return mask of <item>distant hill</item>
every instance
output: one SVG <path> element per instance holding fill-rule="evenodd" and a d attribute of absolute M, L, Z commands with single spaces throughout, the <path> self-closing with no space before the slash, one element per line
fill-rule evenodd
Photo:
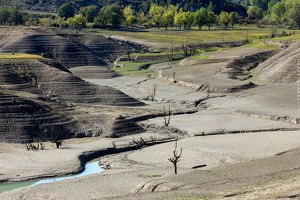
<path fill-rule="evenodd" d="M 44 12 L 57 12 L 60 6 L 66 3 L 72 3 L 77 11 L 82 7 L 92 5 L 96 5 L 102 7 L 109 4 L 118 3 L 121 5 L 131 5 L 136 11 L 141 12 L 147 12 L 152 2 L 161 5 L 166 5 L 170 4 L 177 5 L 182 8 L 186 11 L 195 11 L 202 7 L 207 7 L 211 1 L 215 6 L 214 10 L 217 15 L 223 10 L 229 12 L 234 11 L 239 12 L 240 15 L 246 15 L 246 9 L 242 5 L 238 3 L 234 0 L 196 0 L 192 1 L 180 0 L 170 0 L 166 1 L 150 0 L 9 0 L 11 1 L 4 0 L 0 0 L 0 7 L 10 7 L 19 6 L 23 10 L 37 11 Z"/>
<path fill-rule="evenodd" d="M 98 0 L 49 0 L 9 0 L 11 1 L 4 0 L 0 0 L 0 6 L 3 7 L 18 6 L 23 10 L 39 11 L 44 12 L 57 12 L 57 11 L 62 4 L 67 3 L 71 3 L 79 10 L 80 6 L 81 7 L 92 5 L 99 5 Z"/>

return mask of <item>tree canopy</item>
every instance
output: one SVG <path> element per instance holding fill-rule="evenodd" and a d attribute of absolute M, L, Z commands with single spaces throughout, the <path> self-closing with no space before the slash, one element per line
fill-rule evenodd
<path fill-rule="evenodd" d="M 68 3 L 63 4 L 59 9 L 58 14 L 59 17 L 67 19 L 67 18 L 74 17 L 75 13 L 75 11 L 72 5 L 73 4 Z"/>

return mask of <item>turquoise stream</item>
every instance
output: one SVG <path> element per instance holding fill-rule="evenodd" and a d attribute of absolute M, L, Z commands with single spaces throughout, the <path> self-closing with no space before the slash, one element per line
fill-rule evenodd
<path fill-rule="evenodd" d="M 99 161 L 94 161 L 96 162 L 92 162 L 85 165 L 85 170 L 81 173 L 76 175 L 63 177 L 59 177 L 55 178 L 47 179 L 36 181 L 28 181 L 13 183 L 4 184 L 0 184 L 0 193 L 10 190 L 22 187 L 31 186 L 33 186 L 44 183 L 50 183 L 63 180 L 70 179 L 78 177 L 86 176 L 87 175 L 97 173 L 104 171 L 103 169 L 99 167 L 98 162 Z"/>

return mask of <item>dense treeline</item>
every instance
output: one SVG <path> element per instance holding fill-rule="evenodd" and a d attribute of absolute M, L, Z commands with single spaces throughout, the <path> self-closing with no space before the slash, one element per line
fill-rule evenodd
<path fill-rule="evenodd" d="M 207 7 L 211 1 L 215 6 L 215 13 L 219 15 L 221 11 L 234 12 L 238 12 L 245 17 L 246 11 L 242 5 L 234 0 L 163 0 L 165 1 L 157 0 L 9 0 L 11 1 L 4 0 L 0 0 L 0 6 L 3 7 L 7 6 L 10 7 L 19 6 L 23 10 L 28 10 L 50 12 L 55 12 L 65 3 L 71 3 L 76 11 L 79 11 L 81 7 L 93 5 L 100 7 L 100 8 L 109 5 L 116 3 L 120 5 L 126 6 L 131 5 L 134 10 L 139 13 L 146 12 L 148 11 L 152 3 L 162 6 L 172 5 L 177 6 L 181 8 L 185 11 L 189 11 L 193 12 L 197 10 L 202 7 Z M 240 0 L 238 2 L 242 2 Z"/>
<path fill-rule="evenodd" d="M 94 5 L 85 6 L 77 10 L 75 5 L 71 3 L 64 3 L 58 10 L 58 16 L 50 15 L 39 16 L 35 15 L 24 14 L 17 8 L 4 8 L 0 9 L 0 24 L 17 25 L 23 24 L 30 25 L 41 25 L 67 27 L 76 28 L 80 29 L 84 27 L 89 23 L 95 27 L 105 27 L 109 26 L 116 27 L 123 24 L 128 26 L 137 25 L 145 27 L 152 27 L 163 28 L 175 27 L 178 29 L 191 29 L 193 25 L 201 29 L 205 25 L 209 29 L 213 26 L 217 26 L 232 27 L 236 24 L 253 23 L 278 24 L 285 25 L 294 28 L 300 28 L 300 0 L 244 0 L 239 3 L 234 3 L 228 0 L 195 0 L 191 1 L 175 0 L 162 1 L 154 0 L 147 0 L 140 3 L 138 7 L 131 5 L 124 5 L 117 3 L 100 6 Z M 231 9 L 233 5 L 238 5 L 240 9 Z M 237 12 L 245 9 L 246 16 L 243 15 L 243 12 Z M 224 8 L 221 10 L 218 8 Z"/>
<path fill-rule="evenodd" d="M 230 12 L 222 11 L 219 16 L 214 13 L 214 6 L 211 1 L 207 7 L 202 7 L 194 12 L 188 11 L 184 11 L 184 9 L 173 5 L 163 6 L 153 3 L 150 6 L 148 12 L 137 13 L 130 5 L 123 7 L 117 4 L 108 5 L 103 7 L 100 9 L 95 6 L 89 6 L 81 8 L 78 15 L 75 15 L 74 9 L 71 4 L 63 4 L 59 10 L 58 17 L 59 15 L 58 25 L 62 27 L 68 25 L 77 28 L 81 28 L 85 26 L 87 22 L 94 22 L 93 27 L 105 27 L 109 25 L 115 27 L 125 24 L 129 26 L 137 24 L 146 27 L 155 27 L 159 28 L 163 26 L 166 30 L 169 27 L 175 27 L 178 29 L 191 29 L 192 26 L 196 26 L 200 29 L 206 24 L 209 28 L 214 25 L 223 25 L 227 28 L 230 24 L 233 27 L 238 21 L 239 14 L 236 12 Z"/>
<path fill-rule="evenodd" d="M 0 24 L 5 25 L 18 25 L 23 24 L 23 13 L 22 15 L 21 11 L 16 8 L 4 8 L 0 9 Z"/>

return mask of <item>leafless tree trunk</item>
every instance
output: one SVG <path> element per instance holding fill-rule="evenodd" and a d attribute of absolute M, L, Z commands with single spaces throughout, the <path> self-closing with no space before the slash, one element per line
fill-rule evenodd
<path fill-rule="evenodd" d="M 175 60 L 174 55 L 174 49 L 173 40 L 171 40 L 172 45 L 171 48 L 171 54 L 167 53 L 167 54 L 169 61 L 174 61 Z"/>
<path fill-rule="evenodd" d="M 44 129 L 44 134 L 46 139 L 47 138 L 50 142 L 55 144 L 57 149 L 58 149 L 65 143 L 64 138 L 65 140 L 66 136 L 65 134 L 62 126 L 55 125 L 51 125 Z"/>
<path fill-rule="evenodd" d="M 164 122 L 165 126 L 168 126 L 170 122 L 171 116 L 170 103 L 169 106 L 168 113 L 166 113 L 165 106 L 164 104 L 163 108 L 164 118 Z"/>
<path fill-rule="evenodd" d="M 28 151 L 32 150 L 33 151 L 44 150 L 45 148 L 45 146 L 42 141 L 41 143 L 38 138 L 35 138 L 36 142 L 37 143 L 28 142 L 30 143 L 25 143 L 24 146 L 27 150 Z"/>
<path fill-rule="evenodd" d="M 181 161 L 180 160 L 180 158 L 182 154 L 182 146 L 178 155 L 177 148 L 177 141 L 175 141 L 175 147 L 173 152 L 173 156 L 172 158 L 168 158 L 169 161 L 173 163 L 174 167 L 174 171 L 176 175 L 177 173 L 177 162 Z"/>
<path fill-rule="evenodd" d="M 278 29 L 274 26 L 270 28 L 271 30 L 271 38 L 277 37 L 276 36 L 277 30 Z"/>
<path fill-rule="evenodd" d="M 191 56 L 195 54 L 196 52 L 196 48 L 194 47 L 189 47 L 188 42 L 188 38 L 187 36 L 186 40 L 185 40 L 181 42 L 181 46 L 183 51 L 184 58 L 190 57 Z"/>
<path fill-rule="evenodd" d="M 157 85 L 156 84 L 152 86 L 154 87 L 150 90 L 148 90 L 148 96 L 150 97 L 151 101 L 154 101 L 156 95 L 157 89 Z"/>
<path fill-rule="evenodd" d="M 185 38 L 187 39 L 181 42 L 181 46 L 183 51 L 184 58 L 188 57 L 188 38 Z"/>

